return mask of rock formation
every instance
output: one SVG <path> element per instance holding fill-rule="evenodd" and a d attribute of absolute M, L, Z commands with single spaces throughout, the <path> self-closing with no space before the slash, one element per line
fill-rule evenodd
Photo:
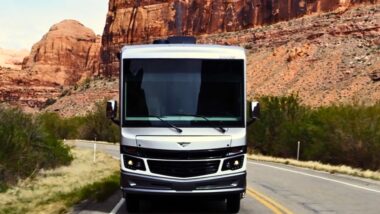
<path fill-rule="evenodd" d="M 347 7 L 355 3 L 369 2 L 374 3 L 379 0 L 222 0 L 110 0 L 108 13 L 102 41 L 101 59 L 102 63 L 102 73 L 106 76 L 118 75 L 116 54 L 120 49 L 124 45 L 132 43 L 146 43 L 156 38 L 163 37 L 170 35 L 197 35 L 235 31 L 273 23 L 298 17 L 316 12 L 332 11 L 340 7 Z"/>
<path fill-rule="evenodd" d="M 294 93 L 298 94 L 304 103 L 313 106 L 328 105 L 332 103 L 351 103 L 355 101 L 369 104 L 380 100 L 380 5 L 377 0 L 217 0 L 134 0 L 110 0 L 109 9 L 101 47 L 100 40 L 92 31 L 75 21 L 65 21 L 54 26 L 33 49 L 29 57 L 25 58 L 22 70 L 0 67 L 0 101 L 22 106 L 26 110 L 37 110 L 50 105 L 46 110 L 58 112 L 63 115 L 70 116 L 89 111 L 94 101 L 117 96 L 117 83 L 100 80 L 86 89 L 72 86 L 90 75 L 97 75 L 99 71 L 99 58 L 101 58 L 100 70 L 103 75 L 112 77 L 118 74 L 118 65 L 115 54 L 124 45 L 130 43 L 145 43 L 157 38 L 172 35 L 197 35 L 199 43 L 239 45 L 247 49 L 248 64 L 247 71 L 247 91 L 249 98 L 265 95 L 279 96 Z M 268 24 L 317 12 L 331 10 L 335 12 L 304 16 L 302 18 L 270 25 Z M 349 8 L 352 3 L 370 2 L 377 4 L 368 6 L 360 6 L 354 9 Z"/>
<path fill-rule="evenodd" d="M 117 100 L 119 99 L 119 81 L 111 81 L 103 79 L 98 79 L 93 81 L 92 81 L 87 84 L 80 86 L 76 89 L 67 90 L 67 92 L 62 93 L 55 103 L 46 107 L 43 111 L 51 112 L 55 112 L 64 117 L 81 116 L 87 115 L 88 113 L 93 111 L 96 107 L 97 102 L 101 102 L 112 99 Z"/>
<path fill-rule="evenodd" d="M 48 100 L 52 101 L 60 94 L 60 90 L 58 85 L 54 83 L 48 82 L 41 80 L 35 79 L 26 72 L 21 70 L 15 70 L 8 68 L 0 68 L 0 104 L 4 102 L 13 106 L 18 106 L 25 110 L 29 112 L 33 112 L 45 106 Z"/>
<path fill-rule="evenodd" d="M 72 85 L 85 78 L 98 72 L 98 63 L 100 47 L 100 38 L 97 37 L 93 31 L 75 20 L 65 20 L 51 27 L 48 33 L 44 35 L 42 39 L 34 45 L 29 56 L 24 59 L 23 66 L 23 70 L 25 70 L 32 74 L 35 79 L 56 83 L 60 85 Z"/>
<path fill-rule="evenodd" d="M 198 40 L 202 43 L 209 43 L 235 45 L 240 45 L 246 48 L 248 61 L 247 72 L 247 93 L 250 99 L 264 95 L 281 96 L 292 94 L 298 94 L 305 105 L 317 106 L 329 105 L 339 103 L 358 103 L 371 104 L 380 100 L 380 4 L 366 6 L 362 6 L 349 10 L 339 10 L 329 13 L 315 15 L 267 26 L 235 32 L 201 36 Z"/>
<path fill-rule="evenodd" d="M 98 74 L 99 67 L 100 37 L 96 36 L 92 30 L 73 20 L 65 20 L 51 27 L 48 33 L 44 35 L 42 39 L 34 45 L 29 56 L 25 57 L 22 63 L 22 70 L 0 67 L 0 101 L 19 106 L 26 110 L 33 111 L 38 110 L 52 104 L 63 92 L 65 87 L 73 86 L 88 77 Z"/>

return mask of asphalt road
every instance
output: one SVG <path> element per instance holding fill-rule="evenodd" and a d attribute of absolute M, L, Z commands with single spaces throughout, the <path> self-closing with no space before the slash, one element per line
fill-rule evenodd
<path fill-rule="evenodd" d="M 246 198 L 242 200 L 241 209 L 241 214 L 264 213 L 367 213 L 380 214 L 380 182 L 371 180 L 336 174 L 332 174 L 285 165 L 263 162 L 249 161 L 247 167 L 248 174 L 247 179 L 248 189 Z M 177 198 L 172 200 L 159 199 L 152 201 L 143 201 L 141 208 L 143 213 L 223 213 L 225 208 L 224 203 L 219 201 L 212 201 L 198 200 L 194 198 Z M 125 213 L 125 204 L 119 191 L 102 203 L 89 202 L 85 202 L 73 208 L 73 213 Z M 97 144 L 97 148 L 112 155 L 116 158 L 119 157 L 118 146 Z M 93 149 L 93 144 L 77 142 L 76 146 L 87 149 Z"/>

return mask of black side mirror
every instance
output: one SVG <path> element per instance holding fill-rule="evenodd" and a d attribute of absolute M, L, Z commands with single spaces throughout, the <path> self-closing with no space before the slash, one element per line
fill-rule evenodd
<path fill-rule="evenodd" d="M 116 120 L 117 114 L 117 101 L 113 100 L 111 100 L 107 102 L 106 111 L 106 116 L 107 118 L 112 120 L 116 125 L 120 125 L 120 121 L 118 120 Z"/>
<path fill-rule="evenodd" d="M 115 54 L 117 59 L 120 61 L 121 61 L 121 52 L 119 52 Z"/>
<path fill-rule="evenodd" d="M 255 101 L 252 101 L 250 104 L 250 109 L 249 113 L 250 118 L 247 123 L 248 126 L 252 124 L 254 122 L 260 118 L 260 106 L 259 102 Z"/>
<path fill-rule="evenodd" d="M 113 100 L 107 102 L 106 111 L 106 117 L 109 119 L 115 119 L 117 115 L 117 101 Z"/>
<path fill-rule="evenodd" d="M 251 104 L 251 119 L 252 119 L 256 120 L 260 118 L 260 106 L 259 102 L 255 101 L 252 101 Z"/>

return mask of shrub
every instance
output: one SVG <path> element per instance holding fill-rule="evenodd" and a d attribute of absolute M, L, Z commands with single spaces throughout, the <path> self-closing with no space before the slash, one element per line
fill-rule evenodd
<path fill-rule="evenodd" d="M 301 105 L 297 96 L 292 95 L 287 97 L 264 97 L 260 98 L 262 109 L 262 118 L 250 127 L 248 134 L 249 146 L 262 154 L 287 158 L 292 158 L 296 157 L 297 140 L 302 142 L 301 153 L 301 158 L 305 160 L 315 160 L 333 164 L 345 164 L 356 167 L 375 170 L 380 169 L 380 159 L 378 155 L 380 152 L 380 103 L 372 106 L 357 105 L 338 105 L 326 107 L 312 108 Z"/>
<path fill-rule="evenodd" d="M 46 113 L 42 113 L 38 115 L 38 121 L 41 125 L 42 128 L 50 134 L 57 137 L 59 139 L 73 139 L 77 138 L 78 134 L 78 130 L 80 126 L 82 126 L 84 122 L 84 118 L 82 117 L 65 118 L 61 118 L 57 113 L 52 113 L 48 112 Z"/>
<path fill-rule="evenodd" d="M 36 118 L 31 115 L 23 113 L 20 109 L 6 109 L 0 106 L 0 186 L 3 186 L 7 183 L 15 183 L 17 179 L 27 177 L 32 175 L 41 168 L 52 168 L 61 165 L 66 165 L 70 163 L 72 158 L 69 148 L 60 141 L 52 134 L 43 129 Z"/>
<path fill-rule="evenodd" d="M 80 133 L 78 137 L 82 139 L 93 140 L 96 138 L 98 140 L 112 142 L 119 142 L 120 138 L 120 131 L 118 127 L 110 120 L 106 116 L 106 106 L 105 102 L 97 102 L 95 111 L 89 114 L 83 118 L 83 123 L 80 129 Z"/>
<path fill-rule="evenodd" d="M 118 142 L 120 138 L 120 131 L 118 127 L 110 120 L 106 118 L 105 109 L 106 106 L 105 101 L 96 103 L 96 106 L 94 111 L 85 116 L 81 117 L 62 118 L 56 113 L 44 113 L 40 114 L 37 118 L 39 123 L 44 130 L 51 135 L 55 136 L 59 139 L 72 139 L 95 140 L 113 142 Z"/>
<path fill-rule="evenodd" d="M 295 146 L 297 146 L 293 143 L 303 139 L 302 132 L 303 127 L 301 124 L 303 115 L 306 113 L 307 109 L 301 106 L 298 100 L 297 96 L 293 95 L 288 97 L 264 97 L 259 100 L 262 108 L 260 120 L 254 123 L 249 129 L 249 139 L 250 145 L 264 154 L 285 157 L 290 156 L 294 156 Z"/>
<path fill-rule="evenodd" d="M 308 129 L 308 133 L 310 137 L 309 142 L 306 146 L 304 152 L 305 158 L 310 159 L 314 157 L 319 157 L 321 161 L 337 164 L 343 163 L 352 166 L 377 170 L 380 169 L 380 159 L 378 155 L 380 152 L 380 103 L 373 106 L 354 105 L 322 107 L 315 110 L 309 114 L 307 118 L 310 123 Z"/>

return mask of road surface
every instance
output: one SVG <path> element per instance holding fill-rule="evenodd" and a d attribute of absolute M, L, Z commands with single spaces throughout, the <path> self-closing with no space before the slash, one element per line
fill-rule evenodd
<path fill-rule="evenodd" d="M 261 213 L 356 213 L 380 214 L 380 182 L 367 179 L 363 179 L 344 175 L 332 174 L 279 164 L 253 161 L 248 161 L 247 168 L 248 173 L 247 180 L 248 189 L 246 198 L 242 200 L 241 209 L 240 213 L 244 214 Z M 183 198 L 172 200 L 143 201 L 141 208 L 144 213 L 223 213 L 225 208 L 224 202 L 216 201 L 200 201 L 195 199 Z M 125 204 L 119 191 L 102 203 L 85 202 L 73 208 L 73 213 L 87 214 L 88 213 L 126 213 Z M 97 148 L 112 155 L 117 159 L 119 156 L 119 146 L 98 144 Z M 81 148 L 88 149 L 93 149 L 93 144 L 77 142 L 76 145 Z"/>

